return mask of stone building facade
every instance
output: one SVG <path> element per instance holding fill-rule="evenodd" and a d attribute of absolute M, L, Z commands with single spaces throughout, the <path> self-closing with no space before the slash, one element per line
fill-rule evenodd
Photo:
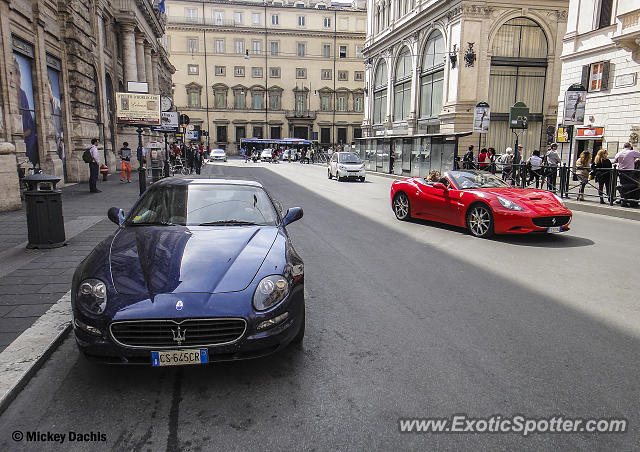
<path fill-rule="evenodd" d="M 549 139 L 547 127 L 556 125 L 561 63 L 562 41 L 566 28 L 568 0 L 532 0 L 522 4 L 500 1 L 376 0 L 368 0 L 368 31 L 364 54 L 367 63 L 364 134 L 372 139 L 363 145 L 369 149 L 384 149 L 383 155 L 394 155 L 397 163 L 393 172 L 400 174 L 420 174 L 421 168 L 450 169 L 459 149 L 465 149 L 470 144 L 495 147 L 499 153 L 516 142 L 508 124 L 509 108 L 517 101 L 523 101 L 530 107 L 529 128 L 519 139 L 529 153 L 546 145 Z M 447 139 L 473 131 L 474 108 L 480 101 L 490 104 L 490 126 L 487 134 L 474 133 L 459 139 L 456 149 L 447 144 Z"/>
<path fill-rule="evenodd" d="M 341 143 L 348 144 L 360 137 L 364 103 L 364 67 L 361 53 L 366 33 L 366 14 L 364 0 L 336 3 L 313 0 L 231 0 L 212 0 L 205 2 L 182 0 L 169 0 L 167 7 L 171 60 L 176 69 L 174 99 L 179 112 L 188 114 L 193 125 L 209 132 L 209 145 L 214 148 L 224 148 L 230 153 L 238 153 L 240 138 L 292 138 L 315 139 L 324 147 Z"/>
<path fill-rule="evenodd" d="M 637 79 L 640 75 L 640 3 L 636 0 L 570 0 L 567 31 L 563 43 L 562 64 L 562 77 L 560 90 L 558 123 L 562 125 L 566 90 L 573 84 L 581 84 L 587 90 L 583 125 L 576 126 L 572 138 L 572 150 L 570 158 L 565 144 L 564 158 L 573 164 L 582 151 L 596 152 L 601 148 L 607 149 L 611 158 L 622 148 L 625 142 L 630 142 L 636 150 L 640 145 L 640 83 Z"/>
<path fill-rule="evenodd" d="M 28 159 L 46 172 L 57 176 L 68 182 L 88 181 L 88 168 L 81 158 L 82 152 L 89 147 L 91 138 L 99 138 L 106 162 L 112 172 L 117 169 L 115 152 L 124 140 L 135 144 L 135 131 L 115 125 L 115 92 L 127 89 L 127 81 L 147 81 L 152 92 L 170 95 L 174 69 L 169 60 L 164 37 L 165 17 L 150 0 L 83 1 L 73 0 L 62 2 L 18 0 L 0 0 L 0 165 L 0 189 L 9 195 L 0 204 L 0 210 L 20 208 L 20 201 L 16 165 Z"/>

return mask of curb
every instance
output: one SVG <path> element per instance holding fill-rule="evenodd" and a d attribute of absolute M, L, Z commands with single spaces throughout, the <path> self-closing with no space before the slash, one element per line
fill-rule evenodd
<path fill-rule="evenodd" d="M 71 318 L 70 291 L 63 296 L 54 305 L 29 328 L 25 331 L 0 354 L 0 372 L 3 378 L 0 382 L 0 415 L 7 409 L 20 392 L 67 336 L 71 330 Z"/>

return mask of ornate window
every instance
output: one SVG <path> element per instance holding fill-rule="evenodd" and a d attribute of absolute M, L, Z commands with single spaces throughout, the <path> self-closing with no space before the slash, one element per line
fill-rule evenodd
<path fill-rule="evenodd" d="M 433 31 L 427 40 L 422 59 L 420 83 L 420 117 L 425 118 L 436 117 L 441 113 L 443 102 L 444 73 L 445 51 L 445 42 L 442 34 L 438 31 Z"/>
<path fill-rule="evenodd" d="M 190 83 L 185 86 L 187 94 L 188 107 L 192 108 L 200 108 L 201 104 L 201 98 L 202 86 L 196 83 Z"/>
<path fill-rule="evenodd" d="M 394 121 L 402 121 L 408 118 L 411 107 L 411 92 L 412 58 L 409 49 L 405 47 L 396 58 L 394 93 Z"/>
<path fill-rule="evenodd" d="M 508 122 L 509 109 L 516 101 L 524 102 L 530 109 L 528 127 L 520 138 L 520 143 L 528 150 L 536 149 L 541 145 L 543 128 L 543 108 L 547 66 L 547 40 L 541 27 L 531 19 L 520 17 L 509 20 L 498 29 L 491 46 L 491 68 L 489 82 L 489 102 L 491 109 L 491 123 L 487 138 L 488 142 L 493 143 L 500 152 L 508 146 L 513 146 L 513 137 Z"/>
<path fill-rule="evenodd" d="M 385 62 L 381 60 L 376 70 L 374 80 L 374 98 L 373 121 L 374 124 L 380 124 L 384 122 L 386 118 L 387 108 L 387 82 L 388 84 L 387 66 Z"/>

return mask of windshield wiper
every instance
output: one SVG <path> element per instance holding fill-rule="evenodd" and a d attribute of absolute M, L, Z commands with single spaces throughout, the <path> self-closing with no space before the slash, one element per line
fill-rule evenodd
<path fill-rule="evenodd" d="M 254 222 L 235 220 L 219 220 L 221 221 L 216 221 L 200 223 L 198 226 L 210 226 L 231 225 L 258 225 L 258 224 Z"/>
<path fill-rule="evenodd" d="M 133 223 L 128 224 L 128 226 L 173 226 L 177 225 L 177 224 L 169 222 L 143 222 L 135 223 L 131 222 Z"/>

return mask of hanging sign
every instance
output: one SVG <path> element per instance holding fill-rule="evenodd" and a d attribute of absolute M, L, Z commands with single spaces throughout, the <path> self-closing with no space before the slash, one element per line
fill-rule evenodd
<path fill-rule="evenodd" d="M 473 133 L 488 133 L 489 129 L 490 119 L 490 107 L 488 103 L 485 102 L 481 102 L 476 105 L 474 114 Z"/>
<path fill-rule="evenodd" d="M 161 123 L 160 106 L 160 95 L 122 92 L 116 93 L 116 115 L 117 123 L 148 126 L 159 126 Z"/>

